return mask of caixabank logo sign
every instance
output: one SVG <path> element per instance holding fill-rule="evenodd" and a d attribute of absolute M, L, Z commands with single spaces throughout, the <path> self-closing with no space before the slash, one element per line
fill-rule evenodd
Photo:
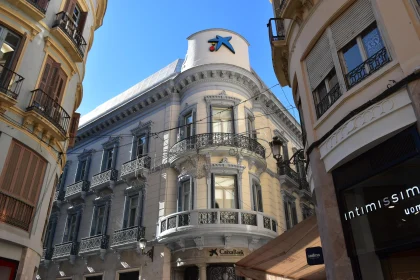
<path fill-rule="evenodd" d="M 208 40 L 208 43 L 211 43 L 211 45 L 209 49 L 212 52 L 216 51 L 217 52 L 220 48 L 220 47 L 224 46 L 230 50 L 234 55 L 235 53 L 235 51 L 233 47 L 230 42 L 230 41 L 232 38 L 232 36 L 224 37 L 217 35 L 216 36 L 216 37 L 212 39 Z"/>
<path fill-rule="evenodd" d="M 233 249 L 220 249 L 214 248 L 216 249 L 209 249 L 209 255 L 210 257 L 215 256 L 244 256 L 244 254 L 243 250 Z"/>

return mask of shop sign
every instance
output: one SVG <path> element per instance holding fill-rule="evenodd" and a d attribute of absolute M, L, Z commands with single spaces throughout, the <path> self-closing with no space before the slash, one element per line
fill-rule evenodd
<path fill-rule="evenodd" d="M 209 255 L 210 257 L 215 256 L 244 256 L 244 254 L 243 250 L 235 249 L 219 249 L 215 248 L 217 249 L 209 249 Z"/>
<path fill-rule="evenodd" d="M 416 196 L 420 196 L 420 190 L 418 186 L 414 186 L 398 193 L 393 194 L 378 200 L 365 205 L 359 207 L 355 207 L 354 211 L 352 210 L 344 213 L 344 217 L 346 221 L 369 213 L 378 210 L 382 208 L 394 208 L 396 204 L 406 199 L 409 199 Z M 420 204 L 418 205 L 414 205 L 411 207 L 404 209 L 405 214 L 408 215 L 413 214 L 417 214 L 420 210 Z"/>
<path fill-rule="evenodd" d="M 306 252 L 307 264 L 310 265 L 319 265 L 324 264 L 323 254 L 322 249 L 322 247 L 313 247 L 309 248 L 306 248 Z"/>
<path fill-rule="evenodd" d="M 226 48 L 228 48 L 234 55 L 235 53 L 235 51 L 233 47 L 229 41 L 233 38 L 231 36 L 225 37 L 221 37 L 223 36 L 216 35 L 216 37 L 212 39 L 208 40 L 208 43 L 211 43 L 211 45 L 209 49 L 211 52 L 218 51 L 223 44 Z"/>

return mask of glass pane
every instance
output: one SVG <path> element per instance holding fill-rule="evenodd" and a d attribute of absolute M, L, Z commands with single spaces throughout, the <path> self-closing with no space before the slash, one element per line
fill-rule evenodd
<path fill-rule="evenodd" d="M 138 196 L 133 196 L 135 197 L 131 197 L 130 202 L 130 208 L 137 208 L 138 200 Z"/>
<path fill-rule="evenodd" d="M 375 27 L 374 29 L 369 32 L 365 35 L 364 35 L 362 39 L 364 47 L 368 57 L 370 57 L 376 53 L 384 47 L 384 45 L 380 35 L 379 30 Z"/>
<path fill-rule="evenodd" d="M 216 176 L 215 179 L 215 191 L 216 203 L 218 204 L 219 208 L 236 208 L 235 203 L 235 177 L 233 176 Z"/>
<path fill-rule="evenodd" d="M 131 227 L 135 225 L 136 210 L 137 209 L 133 208 L 131 210 L 130 208 L 129 217 L 129 222 L 128 227 Z"/>
<path fill-rule="evenodd" d="M 330 91 L 338 82 L 337 76 L 335 72 L 335 70 L 330 76 L 328 83 L 329 85 Z"/>
<path fill-rule="evenodd" d="M 232 110 L 227 108 L 213 108 L 212 112 L 213 132 L 231 133 L 233 131 L 232 126 L 233 122 L 232 121 Z"/>
<path fill-rule="evenodd" d="M 347 72 L 349 72 L 356 68 L 358 66 L 363 62 L 361 54 L 358 46 L 356 41 L 352 41 L 343 51 L 343 54 L 345 62 L 347 68 Z"/>

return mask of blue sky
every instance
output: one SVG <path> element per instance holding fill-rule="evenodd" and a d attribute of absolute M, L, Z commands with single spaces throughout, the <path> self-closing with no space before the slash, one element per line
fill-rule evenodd
<path fill-rule="evenodd" d="M 212 28 L 223 28 L 232 30 L 244 36 L 250 42 L 250 55 L 251 65 L 269 88 L 278 83 L 273 70 L 271 52 L 266 24 L 273 15 L 271 3 L 267 0 L 231 0 L 195 1 L 189 0 L 173 1 L 163 0 L 159 1 L 127 0 L 123 4 L 117 0 L 109 0 L 103 26 L 96 31 L 93 46 L 89 54 L 84 82 L 84 94 L 82 103 L 77 111 L 83 115 L 107 100 L 120 93 L 152 74 L 178 58 L 184 58 L 187 50 L 187 37 L 200 30 Z M 290 88 L 284 88 L 285 95 L 279 86 L 271 89 L 288 109 L 290 107 L 289 102 L 294 106 Z M 291 112 L 298 119 L 298 113 L 294 108 Z"/>

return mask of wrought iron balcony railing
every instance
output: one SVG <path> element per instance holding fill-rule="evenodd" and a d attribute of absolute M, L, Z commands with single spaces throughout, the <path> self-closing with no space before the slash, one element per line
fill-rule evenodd
<path fill-rule="evenodd" d="M 148 156 L 142 156 L 144 157 L 137 158 L 133 160 L 127 162 L 122 165 L 121 170 L 121 178 L 125 179 L 125 178 L 130 176 L 131 174 L 135 174 L 146 169 L 150 169 L 151 163 L 151 158 Z"/>
<path fill-rule="evenodd" d="M 54 246 L 54 251 L 52 255 L 52 260 L 63 258 L 68 258 L 71 256 L 76 256 L 78 252 L 79 243 L 77 242 L 73 242 L 69 241 L 71 242 L 67 242 L 60 244 L 58 244 Z"/>
<path fill-rule="evenodd" d="M 65 199 L 68 199 L 73 196 L 82 195 L 82 192 L 88 192 L 89 190 L 89 182 L 87 181 L 79 181 L 71 185 L 67 186 L 65 193 Z"/>
<path fill-rule="evenodd" d="M 282 175 L 286 175 L 292 179 L 292 180 L 298 184 L 299 184 L 300 181 L 299 174 L 295 171 L 288 165 L 285 164 L 279 167 L 279 174 Z"/>
<path fill-rule="evenodd" d="M 24 78 L 16 73 L 10 69 L 1 64 L 0 65 L 0 91 L 10 97 L 14 99 L 17 99 L 18 95 L 19 95 Z"/>
<path fill-rule="evenodd" d="M 6 194 L 0 192 L 0 222 L 7 223 L 22 229 L 28 231 L 31 223 L 34 207 L 24 202 Z"/>
<path fill-rule="evenodd" d="M 375 72 L 381 68 L 386 64 L 391 61 L 390 57 L 385 47 L 384 47 L 365 61 L 351 71 L 346 75 L 346 80 L 348 89 L 349 89 L 356 85 Z"/>
<path fill-rule="evenodd" d="M 98 189 L 104 186 L 108 185 L 112 182 L 117 180 L 118 175 L 118 171 L 114 169 L 109 169 L 93 176 L 92 178 L 91 187 L 92 190 Z"/>
<path fill-rule="evenodd" d="M 34 6 L 37 9 L 44 14 L 46 13 L 50 0 L 25 0 Z"/>
<path fill-rule="evenodd" d="M 123 229 L 114 231 L 114 233 L 112 237 L 111 248 L 128 247 L 134 247 L 136 246 L 138 241 L 145 236 L 145 228 L 141 226 L 134 226 L 127 228 Z"/>
<path fill-rule="evenodd" d="M 171 147 L 169 154 L 169 158 L 171 162 L 182 155 L 188 151 L 199 150 L 212 147 L 222 147 L 220 146 L 231 147 L 241 149 L 245 149 L 258 156 L 265 158 L 265 148 L 256 140 L 240 134 L 226 133 L 206 133 L 192 136 L 179 141 Z"/>
<path fill-rule="evenodd" d="M 80 255 L 88 253 L 93 253 L 98 251 L 101 249 L 106 249 L 108 248 L 109 236 L 107 235 L 95 235 L 97 236 L 85 237 L 87 238 L 82 238 L 80 244 L 79 253 Z"/>
<path fill-rule="evenodd" d="M 269 32 L 270 45 L 271 44 L 273 44 L 273 42 L 282 41 L 280 40 L 285 40 L 285 35 L 284 20 L 280 18 L 271 18 L 268 23 L 267 25 Z"/>
<path fill-rule="evenodd" d="M 32 91 L 33 96 L 27 110 L 33 110 L 37 112 L 43 116 L 56 126 L 64 135 L 66 135 L 69 125 L 71 119 L 67 112 L 52 98 L 47 94 L 40 89 L 37 89 Z"/>
<path fill-rule="evenodd" d="M 54 22 L 53 28 L 58 27 L 71 39 L 79 53 L 82 57 L 84 56 L 86 47 L 86 42 L 81 33 L 78 29 L 76 24 L 73 21 L 67 14 L 65 11 L 56 14 L 55 24 Z"/>
<path fill-rule="evenodd" d="M 226 231 L 226 225 L 232 225 L 242 231 L 241 227 L 247 226 L 247 231 L 256 231 L 269 230 L 273 232 L 277 232 L 277 221 L 261 212 L 248 211 L 237 209 L 198 209 L 195 210 L 180 212 L 160 218 L 159 223 L 159 231 L 158 238 L 162 237 L 169 234 L 177 232 L 184 232 L 189 229 L 200 229 L 208 231 Z M 253 225 L 255 229 L 248 227 Z M 207 227 L 207 225 L 212 225 L 211 227 Z"/>
<path fill-rule="evenodd" d="M 339 84 L 337 83 L 327 94 L 317 105 L 316 103 L 316 113 L 318 118 L 320 118 L 342 95 L 341 92 Z"/>

